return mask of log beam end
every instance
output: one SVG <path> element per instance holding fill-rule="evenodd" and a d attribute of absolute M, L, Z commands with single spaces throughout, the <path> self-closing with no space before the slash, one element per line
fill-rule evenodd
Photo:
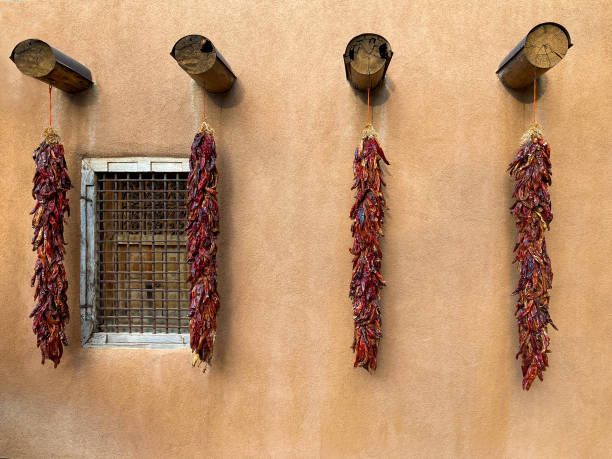
<path fill-rule="evenodd" d="M 17 44 L 11 53 L 10 58 L 21 72 L 26 75 L 40 80 L 66 92 L 77 93 L 90 88 L 93 84 L 91 71 L 85 66 L 41 40 L 35 39 L 27 39 Z"/>
<path fill-rule="evenodd" d="M 213 93 L 223 93 L 231 89 L 236 79 L 236 77 L 223 57 L 210 40 L 202 35 L 187 35 L 176 42 L 171 51 L 170 54 L 184 71 L 195 81 L 207 91 Z"/>
<path fill-rule="evenodd" d="M 359 90 L 363 91 L 376 88 L 384 78 L 393 54 L 390 44 L 385 38 L 379 35 L 370 33 L 365 33 L 355 37 L 349 42 L 343 55 L 344 61 L 346 78 L 352 86 Z"/>
<path fill-rule="evenodd" d="M 499 78 L 505 86 L 515 89 L 524 87 L 559 63 L 573 44 L 567 30 L 559 24 L 550 22 L 535 25 L 529 32 L 501 62 L 496 72 Z"/>

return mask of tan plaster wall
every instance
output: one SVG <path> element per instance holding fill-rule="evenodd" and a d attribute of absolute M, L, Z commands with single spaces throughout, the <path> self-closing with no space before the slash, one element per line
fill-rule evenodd
<path fill-rule="evenodd" d="M 610 310 L 612 242 L 612 96 L 612 4 L 605 1 L 368 1 L 80 2 L 0 1 L 0 171 L 0 245 L 2 252 L 0 267 L 0 457 L 83 456 L 215 456 L 610 457 L 612 453 L 612 315 Z M 219 243 L 221 309 L 214 366 L 208 375 L 191 368 L 189 351 L 99 350 L 81 349 L 78 295 L 79 228 L 78 187 L 69 192 L 73 210 L 67 230 L 71 342 L 58 369 L 40 365 L 30 320 L 33 290 L 28 286 L 35 258 L 30 246 L 32 153 L 47 122 L 47 87 L 21 74 L 8 58 L 13 45 L 25 38 L 39 37 L 91 67 L 96 86 L 81 97 L 55 93 L 55 123 L 63 137 L 72 178 L 77 186 L 82 155 L 187 155 L 201 112 L 201 92 L 168 54 L 175 41 L 190 32 L 209 36 L 232 65 L 239 81 L 229 96 L 209 98 L 208 115 L 218 134 L 222 233 Z M 551 365 L 543 383 L 536 382 L 530 392 L 522 392 L 511 292 L 517 280 L 511 253 L 515 234 L 509 210 L 512 183 L 504 171 L 531 116 L 531 105 L 519 101 L 496 80 L 496 65 L 534 24 L 544 21 L 559 21 L 569 30 L 576 45 L 540 86 L 546 89 L 536 108 L 552 150 L 554 222 L 547 237 L 555 275 L 551 312 L 560 332 L 552 331 Z M 352 155 L 365 120 L 365 100 L 346 83 L 341 55 L 350 37 L 368 31 L 384 34 L 395 51 L 385 88 L 374 97 L 374 121 L 390 160 L 383 272 L 389 284 L 383 295 L 384 333 L 376 375 L 353 369 L 351 305 L 348 300 Z"/>

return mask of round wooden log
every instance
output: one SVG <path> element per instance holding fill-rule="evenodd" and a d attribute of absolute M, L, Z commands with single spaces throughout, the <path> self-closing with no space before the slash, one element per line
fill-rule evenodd
<path fill-rule="evenodd" d="M 529 85 L 538 77 L 557 64 L 566 54 L 568 50 L 572 45 L 569 33 L 563 26 L 549 21 L 535 26 L 504 59 L 496 72 L 503 84 L 510 88 L 521 88 Z"/>
<path fill-rule="evenodd" d="M 76 93 L 87 89 L 93 85 L 91 70 L 43 41 L 36 39 L 27 39 L 17 44 L 11 53 L 10 58 L 22 73 L 50 84 L 57 88 L 70 93 Z"/>
<path fill-rule="evenodd" d="M 346 77 L 353 87 L 360 90 L 375 89 L 384 78 L 393 54 L 389 42 L 383 37 L 378 34 L 367 33 L 356 36 L 349 42 L 343 55 L 345 66 Z"/>
<path fill-rule="evenodd" d="M 233 85 L 236 78 L 231 69 L 220 53 L 214 46 L 210 40 L 203 36 L 199 35 L 187 35 L 176 42 L 170 54 L 178 63 L 180 67 L 184 70 L 201 86 L 211 93 L 222 93 L 228 91 Z"/>

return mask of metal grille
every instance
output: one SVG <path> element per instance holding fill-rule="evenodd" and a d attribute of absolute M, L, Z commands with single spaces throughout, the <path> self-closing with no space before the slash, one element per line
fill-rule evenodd
<path fill-rule="evenodd" d="M 188 264 L 185 242 L 187 172 L 152 172 L 148 173 L 128 172 L 97 172 L 96 177 L 96 217 L 98 273 L 96 303 L 96 331 L 138 333 L 189 333 L 189 289 L 187 283 Z"/>

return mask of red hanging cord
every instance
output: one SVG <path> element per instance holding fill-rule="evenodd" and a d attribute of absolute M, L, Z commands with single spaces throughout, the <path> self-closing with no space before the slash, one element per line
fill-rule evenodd
<path fill-rule="evenodd" d="M 206 91 L 204 87 L 203 90 L 203 116 L 202 121 L 204 122 L 206 119 L 205 108 L 206 102 L 205 104 L 206 95 Z"/>
<path fill-rule="evenodd" d="M 536 103 L 536 78 L 534 78 L 533 91 L 533 123 L 537 122 L 536 121 L 535 109 Z"/>
<path fill-rule="evenodd" d="M 367 93 L 367 124 L 370 124 L 370 89 L 368 86 Z"/>
<path fill-rule="evenodd" d="M 49 88 L 49 125 L 51 128 L 52 124 L 52 86 L 50 83 Z"/>

